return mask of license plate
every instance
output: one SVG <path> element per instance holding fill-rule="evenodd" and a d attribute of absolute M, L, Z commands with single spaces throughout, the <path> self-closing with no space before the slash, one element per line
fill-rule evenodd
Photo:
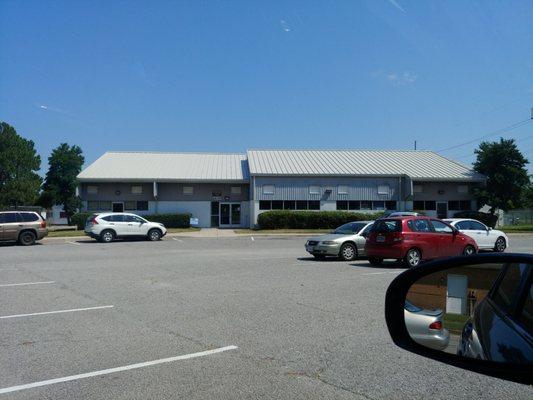
<path fill-rule="evenodd" d="M 381 243 L 385 242 L 385 238 L 386 240 L 385 236 L 377 236 L 376 239 L 377 242 Z"/>

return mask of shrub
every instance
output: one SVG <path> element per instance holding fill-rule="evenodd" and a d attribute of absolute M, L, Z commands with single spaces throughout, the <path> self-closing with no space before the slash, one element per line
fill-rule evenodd
<path fill-rule="evenodd" d="M 71 218 L 71 224 L 76 225 L 78 230 L 83 230 L 85 227 L 86 220 L 94 213 L 86 212 L 78 212 L 80 213 L 75 213 Z"/>
<path fill-rule="evenodd" d="M 187 213 L 177 213 L 175 214 L 163 214 L 143 215 L 143 217 L 149 221 L 162 223 L 166 228 L 190 228 L 190 222 L 191 214 Z"/>
<path fill-rule="evenodd" d="M 280 210 L 262 212 L 258 217 L 258 226 L 262 229 L 332 229 L 349 222 L 356 221 L 373 220 L 380 217 L 383 213 L 358 213 L 343 211 L 302 211 Z"/>
<path fill-rule="evenodd" d="M 454 214 L 454 218 L 466 218 L 475 219 L 481 222 L 490 227 L 494 228 L 498 220 L 498 216 L 487 213 L 476 211 L 462 211 Z"/>

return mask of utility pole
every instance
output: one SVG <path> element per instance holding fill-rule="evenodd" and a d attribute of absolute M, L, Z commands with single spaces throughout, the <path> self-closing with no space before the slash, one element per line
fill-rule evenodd
<path fill-rule="evenodd" d="M 417 142 L 415 139 L 414 144 L 414 150 L 417 150 Z M 532 116 L 533 114 L 533 108 L 532 110 Z"/>

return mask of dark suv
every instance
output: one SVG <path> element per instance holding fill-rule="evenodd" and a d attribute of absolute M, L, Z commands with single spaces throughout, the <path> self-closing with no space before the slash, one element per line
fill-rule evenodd
<path fill-rule="evenodd" d="M 46 226 L 46 222 L 44 218 L 36 212 L 28 211 L 0 211 L 0 241 L 4 242 L 8 241 L 17 242 L 22 245 L 30 245 L 34 244 L 36 240 L 40 240 L 48 234 L 48 230 Z"/>
<path fill-rule="evenodd" d="M 456 354 L 466 357 L 501 362 L 507 362 L 529 364 L 533 363 L 533 289 L 532 285 L 533 277 L 533 264 L 512 264 L 505 265 L 487 296 L 475 307 L 472 317 L 468 320 L 463 328 L 460 342 Z"/>

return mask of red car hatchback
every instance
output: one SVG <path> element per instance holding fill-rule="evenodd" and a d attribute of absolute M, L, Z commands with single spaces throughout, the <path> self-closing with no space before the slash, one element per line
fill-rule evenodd
<path fill-rule="evenodd" d="M 444 257 L 475 254 L 478 250 L 476 243 L 473 239 L 444 222 L 433 218 L 418 216 L 408 216 L 410 217 L 387 218 L 377 220 L 370 231 L 365 246 L 365 251 L 371 265 L 380 265 L 384 259 L 394 259 L 403 260 L 408 267 L 414 267 L 418 265 L 424 260 L 429 260 Z"/>

